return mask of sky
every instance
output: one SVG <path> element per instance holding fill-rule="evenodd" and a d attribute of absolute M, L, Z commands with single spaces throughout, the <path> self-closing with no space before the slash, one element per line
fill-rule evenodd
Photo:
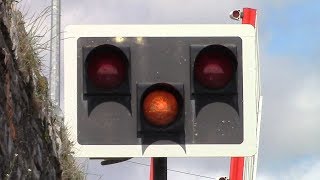
<path fill-rule="evenodd" d="M 72 1 L 62 0 L 62 13 L 61 17 L 62 33 L 65 26 L 71 24 L 128 24 L 201 23 L 212 24 L 238 23 L 231 20 L 228 15 L 231 10 L 246 7 L 258 8 L 258 16 L 262 86 L 262 93 L 264 100 L 262 118 L 258 168 L 258 180 L 276 180 L 281 179 L 288 180 L 320 178 L 320 157 L 318 153 L 320 148 L 320 132 L 318 128 L 320 124 L 318 115 L 320 108 L 320 98 L 317 94 L 320 89 L 320 62 L 318 58 L 320 54 L 318 43 L 320 39 L 320 24 L 316 23 L 318 19 L 316 15 L 320 2 L 316 0 L 273 0 L 263 1 L 235 0 L 231 1 L 209 0 L 187 0 L 183 1 L 157 0 L 84 0 Z M 126 162 L 108 166 L 100 166 L 100 161 L 91 161 L 84 163 L 88 180 L 109 179 L 127 179 L 148 180 L 149 167 L 144 165 Z M 229 158 L 168 158 L 168 169 L 183 171 L 210 177 L 228 176 L 229 166 Z M 29 16 L 40 11 L 51 4 L 51 0 L 24 0 L 19 6 Z M 201 180 L 205 178 L 168 171 L 168 179 Z M 149 158 L 135 158 L 130 161 L 149 164 Z M 50 27 L 50 19 L 44 22 L 44 26 Z M 43 64 L 48 64 L 48 57 Z"/>

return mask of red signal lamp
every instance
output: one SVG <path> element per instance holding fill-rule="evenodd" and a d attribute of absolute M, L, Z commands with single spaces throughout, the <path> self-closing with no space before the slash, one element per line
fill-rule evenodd
<path fill-rule="evenodd" d="M 197 81 L 203 86 L 210 89 L 219 89 L 223 88 L 228 85 L 228 84 L 232 79 L 235 72 L 235 66 L 236 58 L 232 52 L 232 51 L 225 47 L 220 45 L 212 45 L 208 46 L 200 51 L 196 58 L 194 66 L 194 76 Z"/>
<path fill-rule="evenodd" d="M 102 89 L 107 89 L 107 90 L 116 88 L 120 86 L 125 80 L 127 75 L 127 61 L 126 57 L 122 51 L 118 48 L 114 46 L 108 45 L 102 45 L 92 50 L 89 54 L 87 58 L 87 74 L 88 78 L 93 85 L 97 88 Z"/>
<path fill-rule="evenodd" d="M 167 126 L 175 121 L 177 117 L 179 110 L 178 101 L 174 94 L 168 91 L 164 90 L 154 90 L 147 94 L 143 102 L 143 113 L 145 117 L 146 121 L 155 126 L 163 126 L 161 127 Z"/>
<path fill-rule="evenodd" d="M 230 13 L 230 18 L 234 20 L 238 20 L 238 21 L 242 18 L 243 14 L 241 10 L 239 9 L 235 10 Z"/>

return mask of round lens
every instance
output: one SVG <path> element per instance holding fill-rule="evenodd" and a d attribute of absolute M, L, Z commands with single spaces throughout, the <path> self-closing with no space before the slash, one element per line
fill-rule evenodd
<path fill-rule="evenodd" d="M 178 114 L 179 109 L 177 100 L 175 96 L 171 93 L 167 91 L 163 90 L 155 90 L 148 93 L 143 102 L 143 112 L 146 120 L 151 124 L 157 126 L 166 126 L 174 122 Z"/>
<path fill-rule="evenodd" d="M 235 69 L 234 63 L 235 61 L 235 57 L 231 51 L 227 48 L 223 46 L 217 45 L 213 45 L 205 48 L 201 51 L 196 58 L 194 66 L 194 75 L 196 80 L 203 86 L 210 89 L 217 89 L 224 88 L 231 80 L 233 76 Z"/>
<path fill-rule="evenodd" d="M 87 72 L 88 78 L 93 85 L 97 88 L 106 89 L 112 89 L 117 87 L 121 85 L 125 81 L 127 74 L 126 57 L 121 50 L 113 46 L 101 46 L 94 50 L 88 55 L 87 62 Z"/>

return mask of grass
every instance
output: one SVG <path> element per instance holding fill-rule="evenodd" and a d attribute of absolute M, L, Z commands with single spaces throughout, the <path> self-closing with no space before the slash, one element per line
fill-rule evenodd
<path fill-rule="evenodd" d="M 46 29 L 42 27 L 44 22 L 50 13 L 50 8 L 47 8 L 41 12 L 37 15 L 39 16 L 33 15 L 29 22 L 30 23 L 25 23 L 25 18 L 19 10 L 13 10 L 12 16 L 13 20 L 12 22 L 15 23 L 15 27 L 17 27 L 17 36 L 19 40 L 19 45 L 17 48 L 17 55 L 19 60 L 19 67 L 24 77 L 28 80 L 30 79 L 30 74 L 32 79 L 34 79 L 34 97 L 36 101 L 49 101 L 48 94 L 48 84 L 46 79 L 42 72 L 44 66 L 43 62 L 45 57 L 40 55 L 44 53 L 44 51 L 48 51 L 49 45 L 49 41 L 43 42 L 42 41 L 45 36 L 50 30 Z M 28 28 L 28 31 L 24 30 Z"/>
<path fill-rule="evenodd" d="M 49 123 L 54 122 L 59 123 L 57 115 L 53 114 L 55 108 L 50 100 L 47 80 L 43 73 L 44 68 L 46 68 L 43 63 L 44 59 L 43 54 L 48 53 L 50 40 L 45 41 L 44 39 L 50 31 L 47 27 L 43 25 L 47 18 L 50 17 L 51 7 L 46 8 L 38 14 L 35 14 L 28 18 L 20 12 L 17 6 L 20 2 L 10 0 L 6 2 L 7 9 L 11 9 L 11 16 L 10 27 L 16 27 L 16 33 L 11 32 L 11 36 L 17 37 L 19 42 L 15 52 L 17 57 L 19 69 L 26 83 L 31 83 L 33 91 L 32 94 L 33 105 L 36 112 L 40 113 L 44 108 L 48 118 Z M 60 155 L 60 161 L 62 172 L 62 179 L 71 179 L 80 180 L 84 179 L 84 174 L 80 169 L 73 156 L 72 148 L 73 144 L 68 138 L 69 136 L 68 131 L 64 125 L 60 122 L 60 129 L 58 133 L 60 137 L 62 147 L 59 147 L 61 151 Z M 46 140 L 51 139 L 47 137 Z"/>
<path fill-rule="evenodd" d="M 73 142 L 69 141 L 67 137 L 69 137 L 69 133 L 67 128 L 64 125 L 61 129 L 61 139 L 63 147 L 62 146 L 61 161 L 61 165 L 63 170 L 62 175 L 62 179 L 70 179 L 72 176 L 72 179 L 80 180 L 84 180 L 85 173 L 80 170 L 81 168 L 79 164 L 78 166 L 73 156 L 73 152 L 71 150 L 72 145 L 73 147 Z"/>

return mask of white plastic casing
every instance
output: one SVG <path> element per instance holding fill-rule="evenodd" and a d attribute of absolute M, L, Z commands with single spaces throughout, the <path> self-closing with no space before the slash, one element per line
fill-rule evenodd
<path fill-rule="evenodd" d="M 256 54 L 256 31 L 254 27 L 250 25 L 241 24 L 215 25 L 199 25 L 194 25 L 75 25 L 67 26 L 65 30 L 64 51 L 64 103 L 65 123 L 70 132 L 70 140 L 74 142 L 73 150 L 76 157 L 157 157 L 207 157 L 230 156 L 234 157 L 255 155 L 257 148 L 257 113 L 258 90 L 259 86 L 258 75 L 258 60 Z M 244 140 L 242 144 L 218 144 L 214 145 L 210 144 L 190 145 L 186 145 L 186 152 L 178 145 L 150 145 L 143 154 L 141 145 L 80 145 L 77 141 L 77 60 L 77 40 L 81 37 L 239 37 L 242 39 L 243 71 L 243 102 Z"/>

